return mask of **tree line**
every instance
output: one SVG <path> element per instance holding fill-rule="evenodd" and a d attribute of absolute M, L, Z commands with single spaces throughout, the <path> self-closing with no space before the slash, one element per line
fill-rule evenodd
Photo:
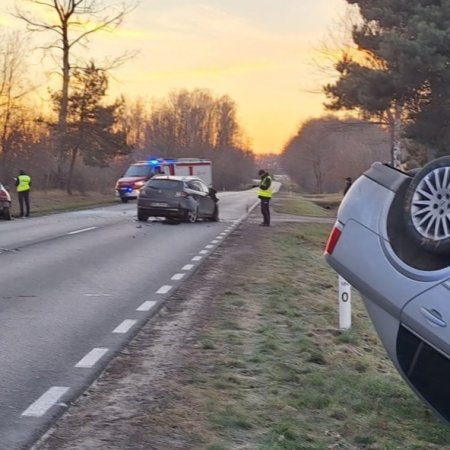
<path fill-rule="evenodd" d="M 112 189 L 115 180 L 132 160 L 154 157 L 203 157 L 213 160 L 215 182 L 221 189 L 237 188 L 246 185 L 256 171 L 254 156 L 239 125 L 235 102 L 228 96 L 217 97 L 205 89 L 173 91 L 165 98 L 150 104 L 141 99 L 130 101 L 123 96 L 113 101 L 108 100 L 110 72 L 132 55 L 120 55 L 107 64 L 85 58 L 88 37 L 100 30 L 120 26 L 125 16 L 138 5 L 129 2 L 128 6 L 95 0 L 56 0 L 48 3 L 37 0 L 22 0 L 33 5 L 34 9 L 16 8 L 14 15 L 23 22 L 29 33 L 43 32 L 49 39 L 44 46 L 44 56 L 53 58 L 59 67 L 60 85 L 54 90 L 49 89 L 49 100 L 44 108 L 36 104 L 32 82 L 26 80 L 27 56 L 30 50 L 25 33 L 8 34 L 4 30 L 0 44 L 0 179 L 8 185 L 19 169 L 27 169 L 33 176 L 33 186 L 44 189 L 63 188 L 70 194 L 74 190 L 95 190 Z M 81 44 L 84 48 L 83 57 L 76 50 Z"/>
<path fill-rule="evenodd" d="M 327 107 L 331 110 L 357 111 L 362 117 L 386 126 L 391 136 L 391 158 L 396 166 L 411 160 L 419 163 L 441 155 L 449 154 L 450 145 L 450 0 L 347 0 L 348 4 L 358 8 L 360 20 L 354 24 L 352 34 L 353 50 L 344 53 L 335 66 L 339 76 L 336 82 L 323 86 L 328 99 Z"/>

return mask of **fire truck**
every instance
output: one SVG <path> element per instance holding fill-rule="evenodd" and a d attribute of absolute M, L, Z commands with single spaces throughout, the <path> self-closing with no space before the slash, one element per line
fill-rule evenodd
<path fill-rule="evenodd" d="M 185 176 L 190 175 L 196 176 L 203 180 L 208 186 L 212 186 L 212 165 L 210 160 L 197 158 L 187 158 L 167 159 L 159 158 L 157 159 L 150 159 L 146 161 L 139 161 L 130 165 L 122 177 L 117 180 L 115 188 L 116 192 L 116 196 L 120 198 L 123 203 L 125 203 L 132 199 L 136 199 L 140 189 L 149 179 L 158 174 Z"/>

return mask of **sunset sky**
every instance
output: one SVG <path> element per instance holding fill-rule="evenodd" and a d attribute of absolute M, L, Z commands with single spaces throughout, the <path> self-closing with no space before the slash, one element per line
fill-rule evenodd
<path fill-rule="evenodd" d="M 114 94 L 123 94 L 129 99 L 140 97 L 146 101 L 163 98 L 174 89 L 208 89 L 214 96 L 229 95 L 237 104 L 238 118 L 253 150 L 260 153 L 273 152 L 278 153 L 304 120 L 324 114 L 323 99 L 319 89 L 330 78 L 313 62 L 321 58 L 320 48 L 329 37 L 329 32 L 338 26 L 339 19 L 346 7 L 346 0 L 141 0 L 136 9 L 126 17 L 119 29 L 111 33 L 102 32 L 91 36 L 87 49 L 79 48 L 74 51 L 86 57 L 91 55 L 99 59 L 117 56 L 125 51 L 138 51 L 137 56 L 115 71 L 111 89 Z M 25 0 L 2 0 L 0 8 L 0 25 L 3 30 L 23 29 L 25 25 L 7 14 L 14 4 L 29 5 Z M 33 40 L 49 41 L 53 34 L 39 33 Z"/>

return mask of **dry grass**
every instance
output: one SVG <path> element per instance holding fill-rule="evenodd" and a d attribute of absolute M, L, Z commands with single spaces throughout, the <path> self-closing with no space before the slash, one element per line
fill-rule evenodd
<path fill-rule="evenodd" d="M 70 196 L 64 190 L 55 190 L 37 191 L 32 190 L 30 193 L 30 206 L 32 215 L 37 215 L 72 210 L 101 205 L 117 203 L 118 201 L 113 192 L 109 194 L 94 192 L 89 192 L 83 193 L 75 192 Z M 17 194 L 11 191 L 12 201 L 12 211 L 13 215 L 19 215 L 19 208 Z"/>

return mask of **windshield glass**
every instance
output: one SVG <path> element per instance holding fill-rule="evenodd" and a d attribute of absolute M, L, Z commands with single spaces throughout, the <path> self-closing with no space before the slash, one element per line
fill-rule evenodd
<path fill-rule="evenodd" d="M 147 177 L 151 175 L 152 173 L 152 167 L 148 165 L 131 165 L 128 169 L 124 175 L 126 177 Z"/>
<path fill-rule="evenodd" d="M 158 179 L 153 178 L 148 182 L 147 187 L 163 190 L 178 191 L 182 190 L 183 186 L 182 182 L 176 180 Z"/>

